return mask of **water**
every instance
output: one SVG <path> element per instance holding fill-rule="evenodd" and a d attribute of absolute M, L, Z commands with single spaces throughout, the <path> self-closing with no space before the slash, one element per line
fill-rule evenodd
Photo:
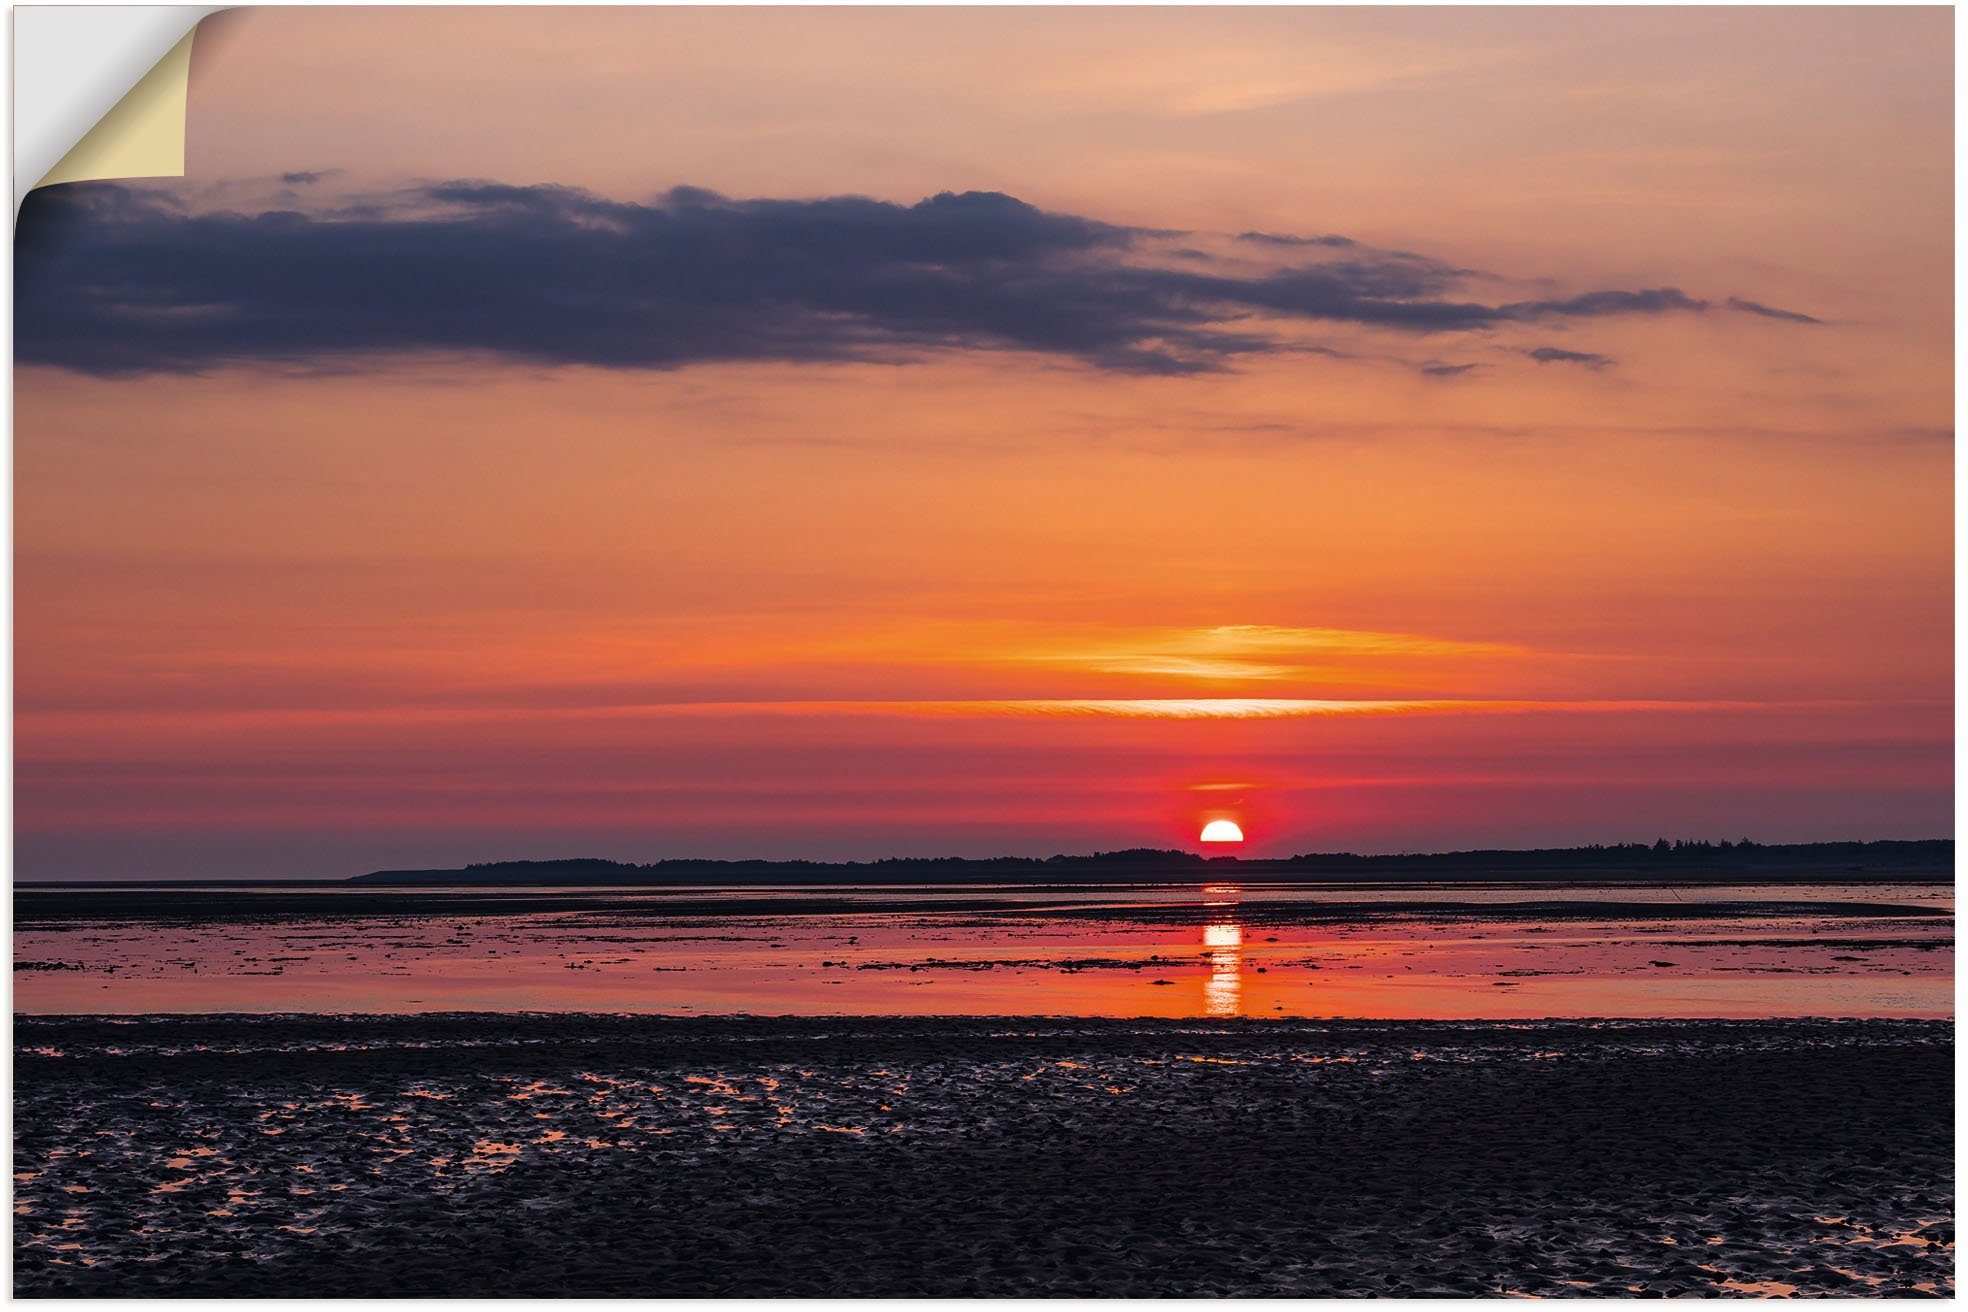
<path fill-rule="evenodd" d="M 514 1011 L 796 1015 L 992 1015 L 1502 1019 L 1549 1017 L 1950 1017 L 1952 1013 L 1952 889 L 1944 884 L 1827 884 L 1666 886 L 1383 885 L 815 888 L 452 890 L 310 889 L 312 911 L 257 912 L 276 887 L 202 892 L 197 913 L 118 917 L 118 890 L 100 890 L 105 908 L 43 920 L 24 910 L 16 939 L 15 1010 L 31 1014 Z"/>

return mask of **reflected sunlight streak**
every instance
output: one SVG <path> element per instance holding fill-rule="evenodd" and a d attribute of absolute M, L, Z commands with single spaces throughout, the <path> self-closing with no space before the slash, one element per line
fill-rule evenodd
<path fill-rule="evenodd" d="M 1244 932 L 1232 909 L 1218 913 L 1220 918 L 1204 926 L 1203 945 L 1207 949 L 1210 972 L 1204 987 L 1204 1011 L 1208 1017 L 1232 1017 L 1242 1014 L 1241 952 Z M 1234 903 L 1211 902 L 1207 905 L 1234 907 Z"/>

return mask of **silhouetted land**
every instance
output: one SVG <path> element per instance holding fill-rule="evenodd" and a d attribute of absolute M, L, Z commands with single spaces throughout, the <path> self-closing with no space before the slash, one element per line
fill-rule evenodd
<path fill-rule="evenodd" d="M 1383 856 L 1319 854 L 1272 860 L 1207 858 L 1179 851 L 1136 851 L 1034 859 L 899 859 L 862 863 L 672 860 L 640 865 L 597 860 L 499 862 L 452 869 L 380 871 L 346 880 L 18 882 L 13 902 L 17 925 L 45 928 L 110 921 L 209 923 L 400 916 L 509 916 L 556 912 L 643 918 L 793 916 L 949 911 L 949 888 L 975 887 L 961 907 L 968 914 L 1200 923 L 1213 913 L 1202 901 L 1140 904 L 1124 896 L 1129 888 L 1234 884 L 1244 889 L 1239 915 L 1249 924 L 1342 923 L 1385 918 L 1702 919 L 1780 915 L 1859 918 L 1947 916 L 1946 909 L 1823 896 L 1809 885 L 1952 883 L 1953 842 L 1934 840 L 1773 846 L 1677 844 Z M 1755 894 L 1732 900 L 1608 900 L 1602 890 L 1678 885 L 1761 885 Z M 1374 888 L 1373 899 L 1323 898 L 1314 903 L 1266 897 L 1265 890 L 1295 884 Z M 1536 893 L 1506 904 L 1456 897 L 1457 887 L 1530 886 Z M 1115 896 L 1062 907 L 1046 893 L 1059 887 L 1109 891 Z M 1564 890 L 1597 888 L 1602 895 L 1573 900 Z M 868 900 L 870 887 L 885 890 L 878 904 Z M 1387 898 L 1386 890 L 1410 890 L 1412 897 Z"/>
<path fill-rule="evenodd" d="M 1428 854 L 1372 855 L 1317 853 L 1274 859 L 1208 857 L 1177 850 L 1142 849 L 1044 858 L 896 858 L 866 862 L 671 859 L 641 865 L 593 858 L 479 863 L 451 869 L 384 870 L 356 877 L 348 882 L 372 885 L 600 885 L 982 883 L 1023 882 L 1054 884 L 1164 881 L 1199 877 L 1240 882 L 1471 879 L 1781 879 L 1837 876 L 1839 880 L 1953 878 L 1953 840 L 1882 841 L 1771 845 L 1752 843 L 1662 842 L 1595 846 L 1562 849 L 1478 850 Z"/>

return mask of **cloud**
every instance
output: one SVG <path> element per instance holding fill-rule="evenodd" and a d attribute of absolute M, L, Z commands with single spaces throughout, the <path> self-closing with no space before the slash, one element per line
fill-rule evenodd
<path fill-rule="evenodd" d="M 1469 272 L 1416 254 L 1378 250 L 1344 238 L 1255 236 L 1294 262 L 1254 271 L 1245 260 L 1169 256 L 1175 234 L 1044 210 L 998 192 L 941 193 L 910 206 L 860 197 L 736 200 L 689 187 L 633 203 L 568 188 L 457 181 L 322 211 L 192 212 L 162 192 L 110 184 L 74 184 L 32 192 L 17 227 L 17 359 L 105 376 L 198 371 L 239 363 L 343 365 L 423 352 L 480 354 L 533 363 L 664 370 L 705 362 L 907 360 L 946 350 L 1024 351 L 1117 372 L 1170 375 L 1220 370 L 1247 356 L 1327 351 L 1305 335 L 1330 324 L 1416 334 L 1503 332 L 1518 324 L 1613 315 L 1707 312 L 1711 303 L 1670 288 L 1592 291 L 1565 298 L 1497 305 L 1468 297 Z"/>
<path fill-rule="evenodd" d="M 1298 236 L 1257 231 L 1246 231 L 1238 234 L 1240 240 L 1268 245 L 1294 247 L 1315 246 L 1343 248 L 1359 245 L 1354 239 L 1337 235 Z"/>
<path fill-rule="evenodd" d="M 910 719 L 1091 718 L 1200 720 L 1420 716 L 1531 715 L 1658 715 L 1719 712 L 1776 713 L 1799 710 L 1874 709 L 1879 703 L 1850 700 L 1764 701 L 1733 699 L 1315 698 L 1203 697 L 1180 698 L 1030 698 L 675 701 L 565 707 L 445 706 L 424 703 L 413 707 L 197 709 L 148 713 L 147 721 L 164 727 L 245 727 L 292 732 L 333 725 L 413 726 L 487 722 L 489 716 L 541 723 L 691 719 Z M 77 721 L 64 712 L 34 713 L 43 732 L 53 723 L 73 729 Z"/>
<path fill-rule="evenodd" d="M 1599 317 L 1623 314 L 1658 314 L 1666 312 L 1705 312 L 1712 308 L 1710 302 L 1688 296 L 1676 288 L 1666 287 L 1637 291 L 1595 291 L 1564 299 L 1517 303 L 1503 308 L 1513 317 L 1524 319 L 1551 317 Z"/>
<path fill-rule="evenodd" d="M 1524 658 L 1540 654 L 1516 644 L 1390 632 L 1267 625 L 1225 625 L 1202 629 L 1149 631 L 1123 636 L 1093 637 L 1071 646 L 1042 648 L 1023 655 L 1026 660 L 1104 672 L 1214 680 L 1278 679 L 1305 674 L 1310 667 L 1360 661 L 1382 663 L 1407 659 L 1450 661 L 1492 658 Z"/>
<path fill-rule="evenodd" d="M 1589 699 L 1565 700 L 1437 698 L 1429 699 L 1344 699 L 1196 697 L 1192 698 L 1039 698 L 1017 699 L 714 702 L 654 704 L 623 709 L 624 714 L 654 717 L 897 718 L 969 719 L 973 718 L 1274 719 L 1355 717 L 1577 714 L 1600 715 L 1781 710 L 1799 703 L 1728 700 Z"/>
<path fill-rule="evenodd" d="M 1729 308 L 1745 313 L 1799 324 L 1820 325 L 1825 321 L 1810 315 L 1776 308 L 1742 298 L 1730 297 L 1727 302 Z"/>
<path fill-rule="evenodd" d="M 1576 351 L 1553 347 L 1542 347 L 1528 350 L 1523 353 L 1540 364 L 1559 363 L 1578 364 L 1595 370 L 1609 367 L 1617 363 L 1614 359 L 1600 354 Z"/>
<path fill-rule="evenodd" d="M 1417 366 L 1423 375 L 1431 377 L 1451 377 L 1462 376 L 1477 370 L 1481 367 L 1474 363 L 1453 364 L 1441 362 L 1427 362 Z"/>

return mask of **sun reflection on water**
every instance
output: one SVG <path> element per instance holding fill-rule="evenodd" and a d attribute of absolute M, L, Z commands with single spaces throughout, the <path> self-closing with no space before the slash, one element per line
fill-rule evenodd
<path fill-rule="evenodd" d="M 1243 928 L 1235 916 L 1237 887 L 1212 885 L 1205 888 L 1206 904 L 1212 915 L 1203 930 L 1203 945 L 1207 952 L 1210 973 L 1204 986 L 1204 1011 L 1209 1017 L 1232 1017 L 1242 1014 L 1242 986 L 1241 971 Z"/>

